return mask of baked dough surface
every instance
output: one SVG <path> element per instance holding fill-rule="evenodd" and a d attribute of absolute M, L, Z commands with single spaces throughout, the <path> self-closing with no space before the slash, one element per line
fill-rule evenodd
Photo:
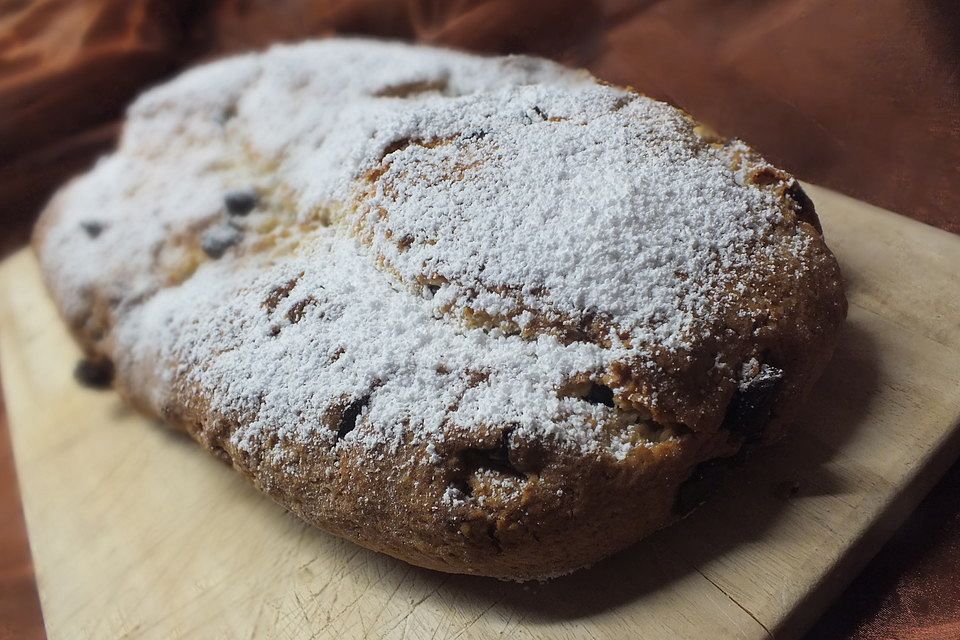
<path fill-rule="evenodd" d="M 130 109 L 119 149 L 59 192 L 38 222 L 34 243 L 58 308 L 91 359 L 113 363 L 117 391 L 139 408 L 184 430 L 281 504 L 310 523 L 373 549 L 434 569 L 515 579 L 546 578 L 586 566 L 671 522 L 699 500 L 697 480 L 712 465 L 782 433 L 830 355 L 847 309 L 839 269 L 821 237 L 814 209 L 794 180 L 739 143 L 715 139 L 679 110 L 549 62 L 525 57 L 484 58 L 435 49 L 365 40 L 332 39 L 272 49 L 199 67 L 143 95 Z"/>

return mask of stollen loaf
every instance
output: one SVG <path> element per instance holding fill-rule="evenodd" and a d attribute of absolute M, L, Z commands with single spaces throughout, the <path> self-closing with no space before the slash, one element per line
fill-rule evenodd
<path fill-rule="evenodd" d="M 280 47 L 202 65 L 146 93 L 129 108 L 118 150 L 56 194 L 35 228 L 34 243 L 51 296 L 90 362 L 112 369 L 114 388 L 138 409 L 184 431 L 285 508 L 328 532 L 425 568 L 519 580 L 544 579 L 589 565 L 675 520 L 702 500 L 702 484 L 714 467 L 784 433 L 834 348 L 847 309 L 838 264 L 824 242 L 814 207 L 795 180 L 737 141 L 722 140 L 673 107 L 550 62 L 527 57 L 480 57 L 433 48 L 359 39 L 329 39 Z"/>

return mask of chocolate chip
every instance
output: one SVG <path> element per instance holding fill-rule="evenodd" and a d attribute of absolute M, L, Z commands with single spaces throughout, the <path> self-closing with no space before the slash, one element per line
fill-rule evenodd
<path fill-rule="evenodd" d="M 106 227 L 103 223 L 95 221 L 83 221 L 80 225 L 84 232 L 92 239 L 97 238 Z"/>
<path fill-rule="evenodd" d="M 738 390 L 734 394 L 728 407 L 722 427 L 730 432 L 739 436 L 747 443 L 758 441 L 768 420 L 778 390 L 784 376 L 783 371 L 775 367 L 765 364 L 760 367 L 758 373 L 751 378 L 740 382 Z"/>
<path fill-rule="evenodd" d="M 470 495 L 469 483 L 465 480 L 481 471 L 492 471 L 502 474 L 521 478 L 525 476 L 513 463 L 510 458 L 510 438 L 512 434 L 512 429 L 505 429 L 502 434 L 496 446 L 491 448 L 467 448 L 459 452 L 459 467 L 461 478 L 469 489 L 464 492 Z"/>
<path fill-rule="evenodd" d="M 427 288 L 431 296 L 433 296 L 439 291 L 440 287 L 439 285 L 429 284 L 428 283 Z"/>
<path fill-rule="evenodd" d="M 487 132 L 482 130 L 475 130 L 477 131 L 470 132 L 464 135 L 463 138 L 465 140 L 481 140 L 487 136 Z"/>
<path fill-rule="evenodd" d="M 510 440 L 513 430 L 511 427 L 503 431 L 501 435 L 500 440 L 496 448 L 492 449 L 486 451 L 486 455 L 489 459 L 491 465 L 503 468 L 516 475 L 520 475 L 518 471 L 513 468 L 509 457 L 510 449 Z"/>
<path fill-rule="evenodd" d="M 223 126 L 237 115 L 236 103 L 229 105 L 213 118 L 219 125 Z"/>
<path fill-rule="evenodd" d="M 111 386 L 114 375 L 114 367 L 112 362 L 107 359 L 90 359 L 84 358 L 79 361 L 75 367 L 74 372 L 74 377 L 77 382 L 83 386 L 94 389 L 106 389 Z"/>
<path fill-rule="evenodd" d="M 228 214 L 236 216 L 246 216 L 255 208 L 259 201 L 258 194 L 252 190 L 240 190 L 229 192 L 224 199 L 224 205 Z"/>
<path fill-rule="evenodd" d="M 370 395 L 366 395 L 351 402 L 343 411 L 338 428 L 336 439 L 338 441 L 342 439 L 353 430 L 356 428 L 358 418 L 363 410 L 370 402 Z"/>
<path fill-rule="evenodd" d="M 201 241 L 201 248 L 211 259 L 218 259 L 223 256 L 228 249 L 239 242 L 242 237 L 242 233 L 238 230 L 232 227 L 224 225 L 211 228 L 206 231 Z"/>
<path fill-rule="evenodd" d="M 614 396 L 611 388 L 605 385 L 592 383 L 589 390 L 584 399 L 592 404 L 602 404 L 610 408 L 614 408 Z"/>
<path fill-rule="evenodd" d="M 823 231 L 814 205 L 798 182 L 794 181 L 791 186 L 787 189 L 787 195 L 792 199 L 795 204 L 795 213 L 800 220 L 806 222 L 815 228 L 818 233 L 822 234 Z"/>

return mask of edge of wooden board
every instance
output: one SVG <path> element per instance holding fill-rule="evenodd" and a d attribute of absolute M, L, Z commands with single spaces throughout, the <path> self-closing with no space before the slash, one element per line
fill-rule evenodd
<path fill-rule="evenodd" d="M 950 468 L 960 457 L 960 410 L 939 446 L 933 449 L 922 465 L 916 467 L 911 479 L 839 559 L 773 632 L 774 637 L 788 640 L 801 637 L 876 555 Z M 836 191 L 804 182 L 803 186 L 819 211 L 825 205 L 843 210 L 843 214 L 857 219 L 859 224 L 866 226 L 865 220 L 875 217 L 892 221 L 903 230 L 903 237 L 954 263 L 957 268 L 957 289 L 954 303 L 960 302 L 960 236 L 905 216 L 856 199 Z M 956 314 L 951 340 L 943 340 L 939 332 L 924 326 L 923 333 L 952 350 L 957 356 L 957 365 L 960 369 L 960 314 Z M 831 233 L 836 220 L 824 221 L 824 235 L 831 249 L 837 249 Z"/>

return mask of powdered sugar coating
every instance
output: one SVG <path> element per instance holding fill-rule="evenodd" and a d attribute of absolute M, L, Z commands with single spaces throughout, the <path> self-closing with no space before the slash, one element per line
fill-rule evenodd
<path fill-rule="evenodd" d="M 669 106 L 610 87 L 596 86 L 573 90 L 538 86 L 512 88 L 457 100 L 432 103 L 410 114 L 395 136 L 402 140 L 452 140 L 434 147 L 412 143 L 388 154 L 374 191 L 361 202 L 362 225 L 372 229 L 372 246 L 408 283 L 424 277 L 446 283 L 437 293 L 437 306 L 476 311 L 495 317 L 515 316 L 525 311 L 580 323 L 586 314 L 607 318 L 634 340 L 671 349 L 686 346 L 698 320 L 708 316 L 726 277 L 747 265 L 753 243 L 782 215 L 773 193 L 745 186 L 731 169 L 731 148 L 700 144 L 687 118 Z"/>
<path fill-rule="evenodd" d="M 599 379 L 617 363 L 656 369 L 654 353 L 691 351 L 720 314 L 749 293 L 737 273 L 758 261 L 803 261 L 804 237 L 788 235 L 775 244 L 759 243 L 782 221 L 781 202 L 768 191 L 748 184 L 735 168 L 738 147 L 707 144 L 678 110 L 543 61 L 481 58 L 401 45 L 335 40 L 274 49 L 202 67 L 146 94 L 132 107 L 119 151 L 62 194 L 63 213 L 47 239 L 46 257 L 69 316 L 88 324 L 93 290 L 108 300 L 111 343 L 103 346 L 129 379 L 150 371 L 151 403 L 158 414 L 172 398 L 197 392 L 216 414 L 235 421 L 230 442 L 238 449 L 282 456 L 287 442 L 302 441 L 381 452 L 412 438 L 428 447 L 454 432 L 472 433 L 509 424 L 514 440 L 547 440 L 585 455 L 628 456 L 633 447 L 656 444 L 630 435 L 631 425 L 613 426 L 616 410 L 563 392 L 574 379 Z M 244 238 L 217 260 L 198 254 L 198 238 L 219 226 L 241 229 Z M 262 201 L 242 220 L 225 220 L 222 197 L 234 189 L 257 189 Z M 347 406 L 363 400 L 355 429 L 338 438 L 335 422 Z M 96 239 L 76 231 L 91 216 L 105 227 Z M 637 410 L 656 406 L 657 389 L 631 400 Z M 549 326 L 579 327 L 597 320 L 578 340 Z"/>
<path fill-rule="evenodd" d="M 178 368 L 169 370 L 173 378 L 183 376 L 212 393 L 212 403 L 222 414 L 245 416 L 244 424 L 233 437 L 239 447 L 259 447 L 266 433 L 277 434 L 281 440 L 319 440 L 333 446 L 336 436 L 324 419 L 332 405 L 344 405 L 369 393 L 370 401 L 356 428 L 335 446 L 363 445 L 370 450 L 402 442 L 405 431 L 432 440 L 443 439 L 445 429 L 475 429 L 484 425 L 510 423 L 533 434 L 558 436 L 588 451 L 597 446 L 584 418 L 602 419 L 605 410 L 572 398 L 559 398 L 555 391 L 572 373 L 594 370 L 605 362 L 602 348 L 584 342 L 564 347 L 548 336 L 530 342 L 517 336 L 497 338 L 480 330 L 460 331 L 452 323 L 434 321 L 428 302 L 394 289 L 350 239 L 323 235 L 299 256 L 278 261 L 265 271 L 260 265 L 241 268 L 223 262 L 201 270 L 178 289 L 165 289 L 134 311 L 117 336 L 121 344 L 143 344 L 142 335 L 150 335 L 178 360 Z M 297 281 L 274 310 L 263 306 L 265 295 L 277 282 Z M 290 310 L 307 298 L 311 301 L 297 321 L 290 320 Z M 464 371 L 485 372 L 484 384 L 474 385 Z M 143 363 L 156 356 L 152 345 L 137 358 Z"/>

